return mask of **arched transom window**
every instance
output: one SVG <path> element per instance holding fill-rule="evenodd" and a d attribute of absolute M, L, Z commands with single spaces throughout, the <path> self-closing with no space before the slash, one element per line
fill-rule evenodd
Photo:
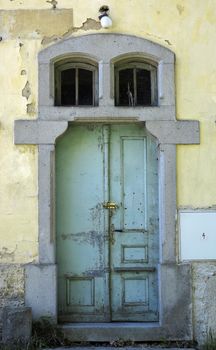
<path fill-rule="evenodd" d="M 92 62 L 86 62 L 81 59 L 71 60 L 66 60 L 60 61 L 55 64 L 55 106 L 94 106 L 98 104 L 98 72 L 97 65 Z"/>
<path fill-rule="evenodd" d="M 157 87 L 157 68 L 155 65 L 134 60 L 132 61 L 127 60 L 127 61 L 120 62 L 115 65 L 115 106 L 153 106 L 158 104 Z"/>

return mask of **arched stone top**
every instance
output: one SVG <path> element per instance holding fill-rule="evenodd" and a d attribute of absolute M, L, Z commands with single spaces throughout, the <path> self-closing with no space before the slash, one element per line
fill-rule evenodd
<path fill-rule="evenodd" d="M 144 63 L 148 63 L 154 66 L 158 66 L 159 62 L 155 59 L 153 59 L 142 53 L 127 53 L 113 58 L 112 60 L 111 58 L 111 64 L 116 65 L 121 65 L 128 62 L 133 61 Z"/>
<path fill-rule="evenodd" d="M 129 118 L 140 121 L 153 120 L 175 120 L 175 96 L 174 73 L 174 64 L 175 58 L 174 53 L 158 44 L 144 39 L 129 35 L 117 34 L 105 34 L 93 34 L 76 37 L 72 37 L 54 44 L 39 53 L 39 103 L 38 107 L 39 113 L 39 119 L 46 120 L 61 120 L 72 121 L 78 118 L 101 118 L 105 119 L 114 118 Z M 96 62 L 98 64 L 99 82 L 99 102 L 97 106 L 88 108 L 55 106 L 54 99 L 54 74 L 56 62 L 66 59 L 80 59 L 78 58 Z M 134 107 L 134 108 L 115 106 L 114 95 L 114 66 L 116 62 L 130 58 L 135 58 L 141 61 L 153 64 L 157 70 L 157 80 L 158 102 L 157 106 Z"/>
<path fill-rule="evenodd" d="M 39 63 L 49 63 L 57 57 L 61 55 L 66 55 L 69 53 L 84 54 L 88 55 L 93 52 L 97 61 L 103 60 L 105 63 L 109 63 L 114 58 L 119 56 L 132 54 L 141 55 L 158 63 L 162 61 L 167 64 L 174 64 L 174 53 L 168 49 L 158 44 L 145 39 L 134 36 L 121 34 L 105 34 L 92 34 L 76 37 L 72 37 L 54 44 L 51 46 L 41 51 L 39 55 Z"/>
<path fill-rule="evenodd" d="M 163 144 L 188 144 L 199 143 L 199 123 L 195 121 L 177 121 L 175 115 L 175 95 L 174 72 L 174 53 L 160 45 L 144 39 L 129 35 L 115 34 L 91 34 L 78 37 L 72 37 L 66 40 L 61 41 L 43 50 L 39 54 L 39 104 L 38 108 L 39 112 L 37 121 L 24 121 L 20 120 L 15 122 L 15 144 L 54 144 L 57 137 L 67 128 L 68 122 L 74 121 L 83 122 L 145 122 L 147 128 L 151 134 L 158 138 L 159 142 Z M 54 106 L 54 67 L 56 63 L 68 59 L 80 59 L 92 61 L 98 64 L 99 78 L 99 106 L 77 107 Z M 158 105 L 147 107 L 120 107 L 114 105 L 113 83 L 114 79 L 114 68 L 115 63 L 128 58 L 133 58 L 147 60 L 154 63 L 157 68 L 158 82 Z"/>
<path fill-rule="evenodd" d="M 62 55 L 59 55 L 53 58 L 50 62 L 50 63 L 58 66 L 59 65 L 64 64 L 64 62 L 70 61 L 84 63 L 88 62 L 91 65 L 96 65 L 99 63 L 98 58 L 92 55 L 85 54 L 81 52 L 73 53 L 69 52 Z"/>

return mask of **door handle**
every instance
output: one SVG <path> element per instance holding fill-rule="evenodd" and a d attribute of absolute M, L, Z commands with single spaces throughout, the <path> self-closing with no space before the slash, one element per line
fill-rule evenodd
<path fill-rule="evenodd" d="M 106 209 L 117 209 L 118 207 L 118 205 L 116 203 L 112 202 L 107 202 L 103 204 L 103 207 Z"/>

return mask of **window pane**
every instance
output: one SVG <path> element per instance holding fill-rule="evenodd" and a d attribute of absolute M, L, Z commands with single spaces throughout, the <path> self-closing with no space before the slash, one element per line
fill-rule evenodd
<path fill-rule="evenodd" d="M 93 105 L 93 72 L 89 70 L 81 69 L 79 69 L 78 72 L 78 84 L 79 88 L 78 99 L 78 105 Z"/>
<path fill-rule="evenodd" d="M 136 69 L 136 73 L 137 93 L 137 105 L 151 105 L 151 80 L 150 71 L 143 69 Z"/>
<path fill-rule="evenodd" d="M 119 103 L 117 103 L 121 106 L 133 106 L 134 104 L 134 92 L 133 73 L 133 69 L 126 69 L 119 71 Z"/>
<path fill-rule="evenodd" d="M 61 72 L 61 105 L 75 105 L 75 69 L 68 69 Z"/>

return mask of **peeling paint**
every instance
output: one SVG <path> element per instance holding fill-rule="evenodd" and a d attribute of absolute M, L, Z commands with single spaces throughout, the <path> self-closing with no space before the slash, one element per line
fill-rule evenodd
<path fill-rule="evenodd" d="M 57 9 L 53 10 L 53 9 L 18 10 L 0 10 L 0 21 L 4 38 L 9 39 L 40 39 L 44 37 L 50 37 L 54 35 L 60 37 L 70 29 L 73 25 L 73 9 Z M 52 5 L 54 5 L 55 1 L 51 1 Z"/>
<path fill-rule="evenodd" d="M 103 245 L 103 237 L 96 231 L 90 231 L 88 232 L 84 232 L 72 233 L 66 234 L 62 233 L 61 236 L 63 240 L 71 240 L 71 239 L 76 242 L 82 243 L 85 242 L 94 247 L 97 246 Z"/>
<path fill-rule="evenodd" d="M 210 329 L 216 329 L 216 321 L 215 317 L 216 309 L 216 293 L 215 295 L 216 281 L 215 275 L 216 273 L 216 263 L 205 262 L 207 263 L 193 263 L 193 279 L 194 307 L 195 329 L 195 338 L 201 345 L 205 342 L 207 334 Z"/>
<path fill-rule="evenodd" d="M 41 42 L 42 45 L 47 45 L 56 41 L 60 39 L 61 38 L 55 35 L 50 36 L 52 37 L 44 37 Z"/>
<path fill-rule="evenodd" d="M 47 45 L 58 40 L 67 38 L 68 37 L 72 34 L 81 31 L 95 30 L 99 30 L 101 29 L 101 25 L 100 22 L 90 18 L 86 18 L 88 19 L 79 27 L 71 27 L 61 36 L 53 35 L 50 37 L 44 37 L 41 42 L 42 45 Z"/>
<path fill-rule="evenodd" d="M 29 82 L 27 81 L 24 88 L 23 88 L 22 92 L 22 96 L 26 98 L 28 100 L 31 94 L 31 91 Z"/>
<path fill-rule="evenodd" d="M 153 35 L 152 33 L 146 32 L 146 34 L 147 36 L 155 38 L 160 40 L 169 45 L 172 45 L 170 41 L 168 39 L 164 39 L 164 38 L 157 35 Z"/>
<path fill-rule="evenodd" d="M 97 21 L 91 18 L 86 18 L 88 19 L 84 22 L 83 23 L 80 27 L 75 27 L 73 28 L 73 32 L 76 32 L 80 30 L 88 31 L 89 30 L 97 30 L 101 29 L 101 26 L 100 21 Z"/>
<path fill-rule="evenodd" d="M 32 114 L 36 113 L 35 104 L 34 102 L 27 104 L 27 112 L 28 114 Z"/>
<path fill-rule="evenodd" d="M 0 266 L 0 315 L 1 313 L 1 308 L 5 306 L 16 306 L 14 307 L 23 306 L 24 304 L 24 270 L 21 266 L 17 265 L 10 265 L 6 264 Z"/>
<path fill-rule="evenodd" d="M 9 262 L 10 261 L 12 261 L 13 263 L 15 254 L 17 247 L 17 245 L 13 251 L 8 251 L 10 250 L 6 247 L 2 247 L 2 249 L 0 251 L 0 259 L 3 260 L 1 259 L 5 259 Z"/>
<path fill-rule="evenodd" d="M 176 5 L 178 6 L 176 6 L 178 11 L 180 15 L 184 12 L 184 6 L 183 6 L 179 4 Z"/>
<path fill-rule="evenodd" d="M 24 70 L 21 70 L 21 75 L 26 75 L 27 74 L 26 70 L 22 69 Z"/>

